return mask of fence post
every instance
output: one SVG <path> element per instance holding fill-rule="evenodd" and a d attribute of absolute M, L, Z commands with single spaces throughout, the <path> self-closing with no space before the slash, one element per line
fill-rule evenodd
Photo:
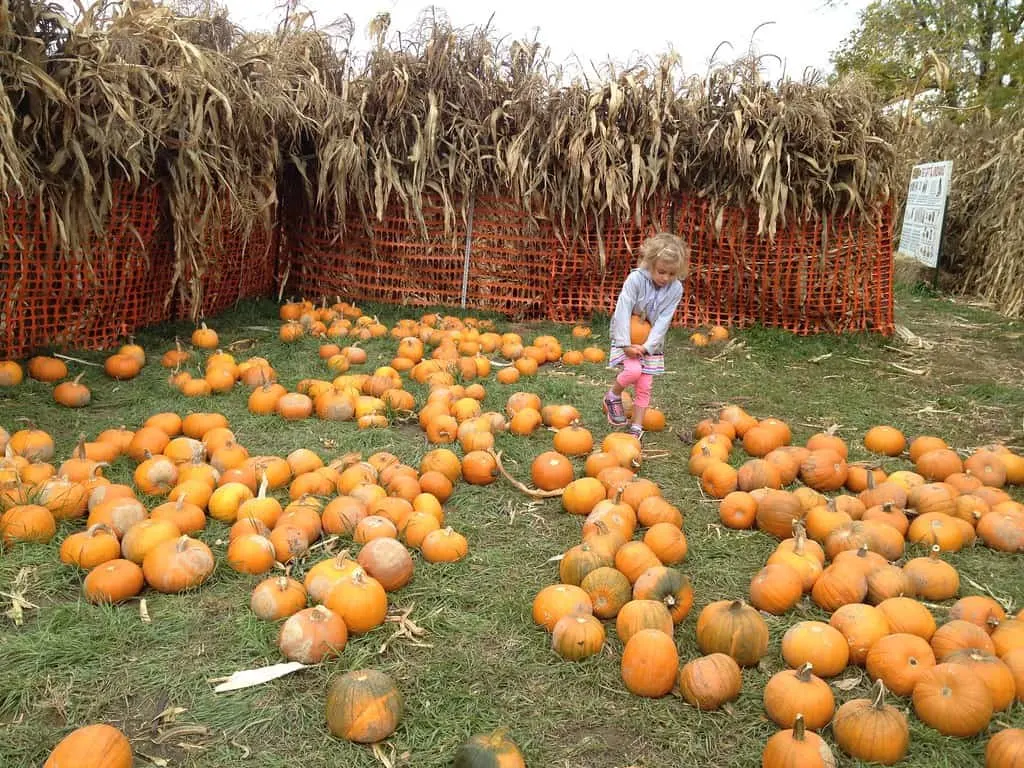
<path fill-rule="evenodd" d="M 471 249 L 474 214 L 474 207 L 475 197 L 471 193 L 469 203 L 466 236 L 465 241 L 463 273 L 461 291 L 461 306 L 464 310 L 467 305 L 467 297 L 470 266 Z"/>

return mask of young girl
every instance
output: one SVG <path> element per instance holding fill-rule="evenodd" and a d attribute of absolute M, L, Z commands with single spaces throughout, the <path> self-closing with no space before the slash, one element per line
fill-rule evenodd
<path fill-rule="evenodd" d="M 623 369 L 603 399 L 610 424 L 621 426 L 627 422 L 621 395 L 625 387 L 634 386 L 633 415 L 629 433 L 640 439 L 643 435 L 642 422 L 650 400 L 653 376 L 664 373 L 664 338 L 682 294 L 682 281 L 689 271 L 689 249 L 680 237 L 667 233 L 660 233 L 646 240 L 642 246 L 640 263 L 627 277 L 618 298 L 610 329 L 611 347 L 609 365 L 613 368 L 622 365 Z M 636 315 L 650 323 L 650 330 L 645 340 L 637 344 L 631 341 L 631 315 Z"/>

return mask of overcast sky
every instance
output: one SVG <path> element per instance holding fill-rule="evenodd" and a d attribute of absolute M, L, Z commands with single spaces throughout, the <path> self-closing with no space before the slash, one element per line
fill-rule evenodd
<path fill-rule="evenodd" d="M 554 61 L 562 62 L 575 53 L 584 61 L 612 59 L 624 63 L 637 51 L 655 55 L 671 47 L 681 54 L 686 72 L 703 72 L 720 41 L 728 41 L 718 55 L 729 60 L 746 51 L 756 28 L 764 22 L 775 22 L 758 30 L 752 42 L 759 53 L 772 53 L 784 59 L 788 74 L 799 77 L 806 66 L 829 70 L 829 55 L 857 24 L 858 12 L 868 4 L 868 0 L 849 0 L 836 8 L 826 6 L 826 0 L 622 0 L 616 3 L 572 0 L 449 0 L 439 3 L 455 26 L 485 23 L 493 12 L 493 26 L 500 34 L 515 37 L 530 36 L 538 30 L 540 41 L 551 48 Z M 366 49 L 365 31 L 368 23 L 379 11 L 391 13 L 391 32 L 408 30 L 429 4 L 420 0 L 375 0 L 347 3 L 336 0 L 306 0 L 306 4 L 323 22 L 348 12 L 358 32 L 352 47 Z M 281 15 L 274 8 L 281 0 L 220 0 L 226 2 L 235 21 L 248 28 L 270 28 Z M 777 61 L 765 59 L 769 77 L 775 79 L 782 70 Z"/>
<path fill-rule="evenodd" d="M 583 62 L 612 60 L 622 63 L 634 58 L 637 51 L 652 56 L 672 48 L 680 54 L 687 73 L 703 73 L 718 44 L 725 42 L 718 54 L 720 60 L 730 60 L 745 52 L 752 43 L 758 53 L 780 56 L 788 74 L 798 79 L 806 67 L 830 70 L 829 55 L 857 25 L 858 15 L 870 0 L 839 0 L 830 8 L 825 0 L 619 0 L 614 5 L 608 0 L 602 7 L 601 0 L 505 0 L 447 0 L 439 4 L 455 26 L 483 25 L 493 13 L 492 27 L 501 35 L 516 38 L 538 36 L 539 41 L 550 48 L 554 62 L 568 62 L 575 53 Z M 352 17 L 357 33 L 352 46 L 361 52 L 369 48 L 365 33 L 368 22 L 379 12 L 391 13 L 391 32 L 409 30 L 430 3 L 419 0 L 360 0 L 354 3 L 337 0 L 306 0 L 305 4 L 323 24 L 345 13 Z M 218 0 L 229 7 L 233 21 L 249 29 L 272 29 L 281 17 L 280 0 Z M 775 59 L 763 59 L 769 79 L 776 80 L 783 68 Z M 60 0 L 65 7 L 73 8 L 72 0 Z"/>

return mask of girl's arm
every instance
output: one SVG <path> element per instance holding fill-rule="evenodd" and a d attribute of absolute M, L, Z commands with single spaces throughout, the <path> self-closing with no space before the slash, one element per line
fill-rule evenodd
<path fill-rule="evenodd" d="M 654 322 L 648 337 L 643 346 L 647 354 L 660 354 L 663 350 L 664 339 L 682 295 L 682 284 L 677 280 L 672 287 L 672 292 L 670 301 Z"/>
<path fill-rule="evenodd" d="M 630 327 L 630 317 L 637 298 L 637 287 L 642 276 L 636 272 L 631 272 L 625 281 L 618 297 L 615 310 L 611 320 L 610 329 L 610 346 L 622 348 L 629 346 L 631 342 Z"/>

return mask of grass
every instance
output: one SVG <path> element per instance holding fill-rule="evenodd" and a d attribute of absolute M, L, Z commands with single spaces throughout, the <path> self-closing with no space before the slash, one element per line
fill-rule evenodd
<path fill-rule="evenodd" d="M 81 524 L 63 524 L 53 544 L 16 546 L 0 555 L 0 592 L 10 594 L 20 573 L 28 608 L 21 626 L 0 615 L 0 765 L 38 766 L 58 739 L 77 725 L 110 721 L 130 735 L 139 765 L 306 767 L 381 765 L 374 751 L 329 737 L 323 712 L 327 681 L 344 670 L 372 666 L 394 675 L 406 699 L 405 720 L 380 753 L 395 766 L 449 766 L 457 746 L 472 734 L 507 725 L 531 766 L 753 766 L 774 727 L 763 715 L 761 692 L 769 676 L 783 667 L 778 647 L 785 629 L 798 620 L 828 618 L 809 602 L 769 623 L 773 642 L 759 668 L 745 671 L 743 695 L 724 713 L 699 713 L 674 696 L 648 701 L 627 694 L 618 675 L 621 646 L 610 623 L 604 653 L 579 665 L 561 662 L 549 649 L 549 636 L 531 623 L 530 606 L 537 591 L 557 580 L 556 556 L 579 541 L 580 521 L 562 514 L 558 501 L 534 503 L 504 483 L 484 488 L 460 485 L 447 505 L 449 523 L 469 537 L 471 554 L 457 565 L 429 565 L 416 558 L 416 577 L 390 600 L 428 631 L 421 645 L 391 638 L 394 623 L 350 641 L 340 658 L 257 688 L 216 696 L 207 680 L 279 660 L 275 627 L 252 617 L 247 598 L 258 577 L 241 576 L 221 564 L 210 581 L 195 593 L 171 596 L 146 593 L 151 624 L 141 622 L 136 604 L 96 608 L 79 599 L 81 575 L 58 564 L 58 541 Z M 676 634 L 681 659 L 695 658 L 694 624 L 701 607 L 714 600 L 742 596 L 775 543 L 762 533 L 726 531 L 685 470 L 690 428 L 725 402 L 739 402 L 755 415 L 785 418 L 799 441 L 834 423 L 849 441 L 853 459 L 866 459 L 858 438 L 874 423 L 891 423 L 911 434 L 936 433 L 963 449 L 997 440 L 1021 447 L 1024 413 L 1020 345 L 1024 325 L 917 291 L 901 292 L 898 320 L 935 346 L 927 351 L 870 335 L 800 338 L 762 327 L 738 332 L 732 349 L 691 350 L 681 329 L 669 335 L 668 373 L 655 386 L 655 401 L 669 413 L 670 431 L 649 436 L 648 447 L 669 454 L 646 462 L 643 469 L 685 513 L 690 553 L 682 568 L 694 579 L 697 603 Z M 69 455 L 77 435 L 121 424 L 136 426 L 155 411 L 220 410 L 252 453 L 284 454 L 309 446 L 326 458 L 352 451 L 390 451 L 415 466 L 429 447 L 415 428 L 357 431 L 354 425 L 251 417 L 241 391 L 191 402 L 170 389 L 155 358 L 192 328 L 172 325 L 147 330 L 138 337 L 154 359 L 138 379 L 113 386 L 97 368 L 70 364 L 93 389 L 93 405 L 77 412 L 53 406 L 49 387 L 32 381 L 0 395 L 3 426 L 12 432 L 24 416 L 55 435 L 60 459 Z M 277 328 L 275 306 L 254 301 L 212 321 L 224 345 L 243 338 L 257 339 L 250 353 L 268 356 L 288 386 L 307 376 L 327 376 L 310 340 L 286 346 L 262 328 Z M 512 388 L 488 381 L 486 407 L 499 410 L 513 390 L 530 388 L 549 402 L 572 402 L 598 438 L 608 431 L 598 404 L 609 375 L 601 366 L 549 370 Z M 1019 559 L 978 548 L 949 557 L 962 574 L 962 595 L 978 592 L 967 578 L 1020 605 L 1024 591 Z M 911 716 L 911 751 L 906 766 L 957 766 L 981 763 L 986 738 L 950 741 Z M 510 471 L 525 479 L 532 456 L 550 447 L 550 432 L 526 438 L 499 437 Z M 869 682 L 860 670 L 847 670 L 837 701 L 868 695 Z M 391 359 L 392 340 L 368 342 L 368 370 Z M 222 558 L 227 528 L 213 522 L 201 536 Z M 995 718 L 993 727 L 1024 726 L 1024 710 L 1019 705 Z M 552 331 L 568 342 L 568 328 L 537 324 L 516 327 L 527 336 Z M 121 459 L 106 473 L 113 481 L 127 481 L 133 466 Z M 386 323 L 403 313 L 375 307 Z M 100 361 L 102 354 L 75 353 L 84 360 Z"/>

